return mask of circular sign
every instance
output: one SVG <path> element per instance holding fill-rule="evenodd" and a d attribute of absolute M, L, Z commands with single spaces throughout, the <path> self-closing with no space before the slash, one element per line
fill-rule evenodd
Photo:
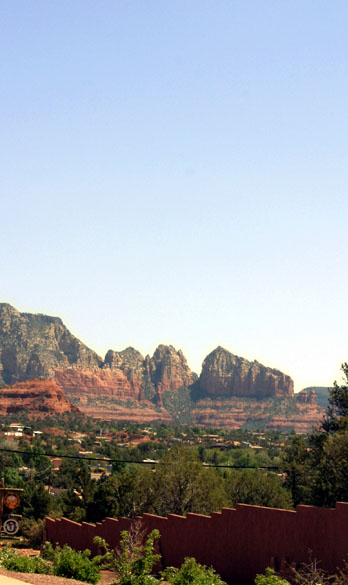
<path fill-rule="evenodd" d="M 3 529 L 6 534 L 10 536 L 13 535 L 17 533 L 19 529 L 19 526 L 18 521 L 12 518 L 8 518 L 3 524 Z"/>
<path fill-rule="evenodd" d="M 18 495 L 11 493 L 10 493 L 5 496 L 4 501 L 5 506 L 10 509 L 14 509 L 18 507 L 20 503 L 20 499 Z"/>

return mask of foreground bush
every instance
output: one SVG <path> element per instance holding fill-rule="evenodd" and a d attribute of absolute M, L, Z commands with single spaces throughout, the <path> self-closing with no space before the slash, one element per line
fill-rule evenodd
<path fill-rule="evenodd" d="M 6 546 L 0 550 L 0 566 L 4 568 L 12 571 L 28 573 L 50 574 L 53 572 L 51 563 L 39 556 L 29 557 L 20 555 L 14 550 L 7 546 Z"/>
<path fill-rule="evenodd" d="M 182 565 L 179 569 L 173 567 L 169 567 L 162 572 L 162 578 L 173 585 L 226 585 L 212 567 L 208 567 L 199 563 L 193 558 L 187 557 Z"/>
<path fill-rule="evenodd" d="M 258 574 L 255 579 L 255 585 L 289 585 L 289 582 L 278 575 L 277 575 L 273 569 L 269 568 L 267 568 L 265 572 L 265 574 Z"/>
<path fill-rule="evenodd" d="M 83 581 L 94 584 L 96 584 L 100 577 L 100 571 L 98 565 L 99 561 L 98 557 L 91 559 L 89 558 L 91 553 L 89 549 L 82 551 L 76 551 L 67 545 L 60 547 L 53 548 L 51 543 L 46 542 L 43 549 L 43 557 L 49 561 L 51 561 L 53 566 L 53 574 L 57 576 Z"/>
<path fill-rule="evenodd" d="M 115 571 L 119 585 L 159 585 L 162 580 L 173 585 L 225 585 L 218 574 L 213 569 L 200 564 L 193 558 L 186 558 L 180 569 L 170 566 L 161 573 L 161 579 L 157 578 L 152 574 L 161 557 L 155 550 L 155 544 L 161 536 L 158 530 L 153 530 L 147 537 L 143 545 L 144 533 L 140 524 L 135 523 L 131 530 L 121 532 L 120 549 L 112 552 L 106 542 L 98 536 L 93 541 L 105 550 L 105 554 L 99 558 L 99 562 L 104 562 L 108 567 Z"/>
<path fill-rule="evenodd" d="M 304 563 L 298 568 L 290 568 L 289 580 L 294 585 L 348 585 L 348 564 L 345 560 L 342 569 L 337 568 L 337 573 L 331 575 L 325 570 L 320 567 L 320 562 L 315 559 L 313 560 L 309 554 L 310 558 L 309 563 Z M 289 581 L 277 575 L 273 569 L 267 568 L 264 574 L 258 574 L 255 579 L 255 585 L 290 585 Z"/>
<path fill-rule="evenodd" d="M 154 530 L 147 536 L 144 546 L 142 542 L 144 534 L 139 525 L 135 524 L 129 532 L 125 531 L 121 532 L 120 550 L 111 551 L 107 543 L 98 536 L 93 541 L 105 550 L 105 554 L 97 559 L 107 567 L 111 569 L 115 572 L 119 585 L 156 585 L 159 581 L 152 574 L 153 569 L 160 559 L 160 555 L 154 552 L 155 542 L 159 539 L 160 535 L 158 530 Z"/>

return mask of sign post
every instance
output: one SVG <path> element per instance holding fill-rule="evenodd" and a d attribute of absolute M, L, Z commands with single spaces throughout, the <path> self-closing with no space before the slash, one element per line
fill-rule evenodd
<path fill-rule="evenodd" d="M 13 514 L 12 510 L 16 509 L 20 504 L 20 498 L 18 494 L 19 492 L 23 492 L 25 490 L 18 488 L 6 488 L 5 485 L 4 478 L 1 478 L 0 487 L 0 538 L 2 530 L 7 536 L 13 536 L 17 533 L 19 529 L 19 525 L 16 518 L 21 518 L 21 515 Z M 4 507 L 12 511 L 9 513 L 4 515 Z"/>

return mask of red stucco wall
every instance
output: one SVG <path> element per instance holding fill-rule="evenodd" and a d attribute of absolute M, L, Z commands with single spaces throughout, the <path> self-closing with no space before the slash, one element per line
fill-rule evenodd
<path fill-rule="evenodd" d="M 334 573 L 337 566 L 341 566 L 348 553 L 348 503 L 337 503 L 336 509 L 326 509 L 307 506 L 298 506 L 296 512 L 240 504 L 234 509 L 223 509 L 221 513 L 214 513 L 210 516 L 190 514 L 186 517 L 171 515 L 167 518 L 145 514 L 140 519 L 147 532 L 157 527 L 161 533 L 160 546 L 164 566 L 180 566 L 186 556 L 193 556 L 201 563 L 214 567 L 223 579 L 234 585 L 246 585 L 253 583 L 255 575 L 274 563 L 276 567 L 308 561 L 310 550 L 312 558 L 321 561 L 320 567 Z M 97 552 L 93 542 L 94 536 L 98 535 L 105 539 L 113 548 L 119 546 L 120 532 L 130 528 L 132 520 L 126 518 L 114 519 L 109 518 L 95 525 L 85 523 L 81 524 L 65 519 L 56 520 L 46 519 L 45 538 L 53 543 L 68 544 L 76 549 L 90 548 L 93 552 Z"/>

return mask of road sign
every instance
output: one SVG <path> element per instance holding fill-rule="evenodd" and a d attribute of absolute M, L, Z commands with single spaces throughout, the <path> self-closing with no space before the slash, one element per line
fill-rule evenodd
<path fill-rule="evenodd" d="M 16 520 L 12 518 L 8 518 L 3 524 L 3 529 L 6 534 L 10 536 L 14 535 L 18 532 L 19 528 L 19 524 L 18 524 L 17 520 Z"/>
<path fill-rule="evenodd" d="M 20 499 L 18 495 L 13 493 L 9 493 L 5 495 L 4 499 L 4 503 L 6 507 L 10 509 L 14 509 L 18 507 L 20 503 Z"/>

